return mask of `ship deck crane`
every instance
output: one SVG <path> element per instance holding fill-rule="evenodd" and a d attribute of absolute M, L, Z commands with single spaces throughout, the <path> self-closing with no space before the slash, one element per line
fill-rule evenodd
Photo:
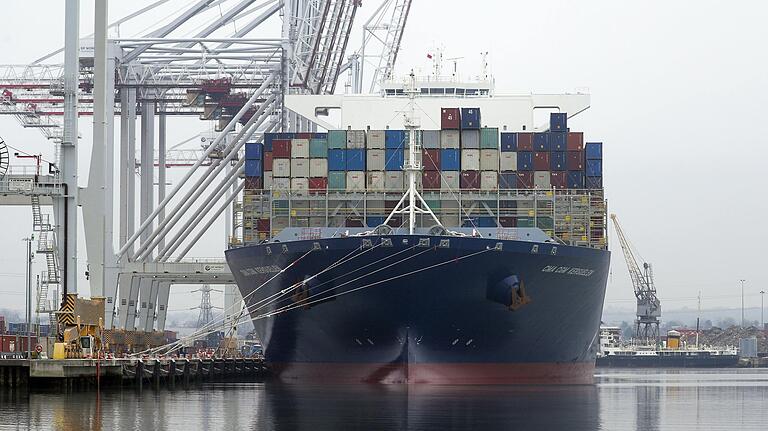
<path fill-rule="evenodd" d="M 660 302 L 656 294 L 656 289 L 654 284 L 652 267 L 650 263 L 642 262 L 642 269 L 631 245 L 624 234 L 615 214 L 611 214 L 611 218 L 618 236 L 631 279 L 637 301 L 637 308 L 635 326 L 635 339 L 645 342 L 658 342 L 661 311 Z"/>

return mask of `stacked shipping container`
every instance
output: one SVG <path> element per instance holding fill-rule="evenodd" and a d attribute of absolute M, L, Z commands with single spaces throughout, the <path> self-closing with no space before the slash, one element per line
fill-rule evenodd
<path fill-rule="evenodd" d="M 444 221 L 448 225 L 458 225 L 465 211 L 459 209 L 454 196 L 441 196 L 439 192 L 475 193 L 474 198 L 464 198 L 464 202 L 479 202 L 474 206 L 468 206 L 468 211 L 491 204 L 498 217 L 465 218 L 464 223 L 477 226 L 538 226 L 546 230 L 556 229 L 553 221 L 535 217 L 540 209 L 519 207 L 515 201 L 481 200 L 483 193 L 491 192 L 495 194 L 512 190 L 602 189 L 602 145 L 598 143 L 584 143 L 583 133 L 570 131 L 567 126 L 567 115 L 562 113 L 551 114 L 549 131 L 543 132 L 509 132 L 489 127 L 482 127 L 480 110 L 476 108 L 442 108 L 441 113 L 441 129 L 418 131 L 415 138 L 422 143 L 421 159 L 423 171 L 419 179 L 419 186 L 425 194 L 436 193 L 429 203 L 432 209 L 443 216 L 450 213 Z M 263 144 L 247 143 L 245 153 L 246 196 L 261 190 L 290 191 L 293 198 L 320 193 L 392 193 L 368 205 L 362 220 L 354 221 L 353 225 L 372 224 L 383 219 L 396 202 L 392 201 L 405 187 L 403 168 L 409 144 L 409 132 L 404 130 L 333 130 L 326 133 L 268 133 Z M 305 224 L 310 227 L 324 226 L 328 223 L 327 204 L 320 208 L 311 202 L 282 202 L 274 198 L 271 207 L 291 216 L 303 213 L 324 216 L 322 220 L 310 220 Z M 258 224 L 259 236 L 292 224 L 286 222 L 262 217 Z M 353 210 L 354 203 L 346 206 Z"/>

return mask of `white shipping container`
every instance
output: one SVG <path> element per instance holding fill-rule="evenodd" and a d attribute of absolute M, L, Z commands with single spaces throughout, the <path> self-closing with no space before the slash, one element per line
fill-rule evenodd
<path fill-rule="evenodd" d="M 481 174 L 481 179 L 480 177 L 481 182 L 480 186 L 481 190 L 494 190 L 498 189 L 498 172 L 494 170 L 495 171 L 482 171 Z"/>
<path fill-rule="evenodd" d="M 273 161 L 273 170 L 272 170 L 274 178 L 286 178 L 290 177 L 291 171 L 291 159 L 275 158 Z"/>
<path fill-rule="evenodd" d="M 316 158 L 310 159 L 309 168 L 309 176 L 313 178 L 319 178 L 328 176 L 328 164 L 327 159 L 323 158 Z"/>
<path fill-rule="evenodd" d="M 456 149 L 460 148 L 460 131 L 456 130 L 441 130 L 440 134 L 441 134 L 440 140 L 441 148 L 448 149 Z"/>
<path fill-rule="evenodd" d="M 309 187 L 308 178 L 292 178 L 291 181 L 291 191 L 293 192 L 297 192 L 308 191 Z"/>
<path fill-rule="evenodd" d="M 291 158 L 309 158 L 309 139 L 293 139 L 291 143 Z"/>
<path fill-rule="evenodd" d="M 309 166 L 310 164 L 309 159 L 301 159 L 297 158 L 295 159 L 291 159 L 290 172 L 292 178 L 308 178 L 310 171 Z"/>
<path fill-rule="evenodd" d="M 385 173 L 381 171 L 368 171 L 366 174 L 366 185 L 368 191 L 383 191 L 385 187 Z"/>
<path fill-rule="evenodd" d="M 499 168 L 499 150 L 495 149 L 481 149 L 480 152 L 480 170 L 487 171 L 497 171 Z"/>
<path fill-rule="evenodd" d="M 428 149 L 440 149 L 440 137 L 441 131 L 437 130 L 425 130 L 422 134 L 422 142 L 423 148 Z"/>
<path fill-rule="evenodd" d="M 365 149 L 365 130 L 347 130 L 347 149 Z"/>
<path fill-rule="evenodd" d="M 480 149 L 461 149 L 461 169 L 466 171 L 469 170 L 480 171 Z"/>
<path fill-rule="evenodd" d="M 404 190 L 404 177 L 402 171 L 387 171 L 385 174 L 385 185 L 386 191 L 400 191 Z"/>
<path fill-rule="evenodd" d="M 385 131 L 381 130 L 370 130 L 367 134 L 367 149 L 385 149 Z"/>
<path fill-rule="evenodd" d="M 379 149 L 368 149 L 366 152 L 366 166 L 368 171 L 385 171 L 385 150 Z"/>
<path fill-rule="evenodd" d="M 460 171 L 441 171 L 441 191 L 452 191 L 457 192 L 460 187 Z"/>
<path fill-rule="evenodd" d="M 276 190 L 287 190 L 291 189 L 290 178 L 282 177 L 277 178 L 277 177 L 273 179 L 273 189 Z"/>
<path fill-rule="evenodd" d="M 355 191 L 365 191 L 366 176 L 364 171 L 350 171 L 346 173 L 346 189 L 348 192 Z"/>
<path fill-rule="evenodd" d="M 268 172 L 264 172 L 263 182 L 263 186 L 265 190 L 268 190 L 272 188 L 273 184 L 273 175 L 272 171 L 266 171 Z"/>
<path fill-rule="evenodd" d="M 500 171 L 517 171 L 517 152 L 500 152 Z"/>
<path fill-rule="evenodd" d="M 541 189 L 547 189 L 551 188 L 551 184 L 550 173 L 549 171 L 534 171 L 534 187 Z"/>

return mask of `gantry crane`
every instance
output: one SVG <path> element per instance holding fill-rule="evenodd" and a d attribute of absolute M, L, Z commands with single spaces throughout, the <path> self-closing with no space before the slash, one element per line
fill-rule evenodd
<path fill-rule="evenodd" d="M 611 218 L 618 236 L 632 282 L 637 302 L 637 308 L 635 326 L 635 339 L 646 343 L 651 342 L 658 342 L 661 311 L 660 302 L 656 294 L 656 289 L 654 284 L 652 267 L 650 263 L 642 262 L 642 270 L 639 264 L 634 252 L 621 227 L 615 214 L 611 214 Z"/>

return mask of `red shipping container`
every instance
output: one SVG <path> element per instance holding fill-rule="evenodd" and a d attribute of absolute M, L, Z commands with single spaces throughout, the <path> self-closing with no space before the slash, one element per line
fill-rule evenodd
<path fill-rule="evenodd" d="M 363 220 L 358 218 L 347 218 L 345 221 L 345 226 L 348 227 L 364 227 Z"/>
<path fill-rule="evenodd" d="M 402 216 L 394 216 L 389 220 L 390 221 L 386 224 L 391 227 L 396 228 L 402 227 Z M 394 210 L 394 205 L 393 208 Z"/>
<path fill-rule="evenodd" d="M 273 157 L 278 158 L 291 158 L 291 140 L 287 139 L 274 139 L 273 142 Z"/>
<path fill-rule="evenodd" d="M 550 171 L 550 161 L 549 152 L 535 152 L 534 155 L 533 166 L 535 171 Z"/>
<path fill-rule="evenodd" d="M 422 185 L 424 190 L 435 190 L 439 191 L 441 187 L 441 175 L 439 171 L 431 171 L 424 171 L 422 174 Z"/>
<path fill-rule="evenodd" d="M 245 184 L 244 188 L 253 190 L 262 189 L 263 187 L 262 177 L 246 177 L 245 180 Z"/>
<path fill-rule="evenodd" d="M 522 132 L 517 134 L 517 151 L 533 151 L 533 133 L 526 132 Z"/>
<path fill-rule="evenodd" d="M 257 222 L 257 231 L 262 232 L 269 232 L 270 230 L 270 219 L 258 219 Z"/>
<path fill-rule="evenodd" d="M 514 217 L 499 217 L 499 224 L 503 227 L 511 228 L 512 227 L 516 227 L 516 218 Z"/>
<path fill-rule="evenodd" d="M 387 214 L 393 210 L 394 210 L 399 201 L 395 200 L 386 200 L 385 203 L 385 210 L 387 213 Z"/>
<path fill-rule="evenodd" d="M 567 188 L 567 172 L 563 171 L 554 171 L 550 173 L 550 182 L 553 187 L 557 189 L 563 189 Z"/>
<path fill-rule="evenodd" d="M 567 139 L 567 151 L 579 151 L 583 150 L 583 132 L 569 132 Z"/>
<path fill-rule="evenodd" d="M 271 152 L 265 152 L 264 155 L 264 171 L 270 171 L 270 173 L 273 169 L 273 153 Z"/>
<path fill-rule="evenodd" d="M 533 171 L 518 171 L 517 174 L 517 187 L 520 189 L 533 189 L 534 184 Z"/>
<path fill-rule="evenodd" d="M 425 171 L 440 171 L 440 159 L 441 149 L 423 149 L 422 161 L 423 167 Z"/>
<path fill-rule="evenodd" d="M 584 168 L 584 151 L 567 151 L 567 169 L 570 171 L 582 171 Z"/>
<path fill-rule="evenodd" d="M 319 177 L 315 178 L 309 178 L 309 189 L 312 191 L 323 191 L 327 190 L 328 183 L 328 179 L 325 177 Z"/>
<path fill-rule="evenodd" d="M 480 189 L 480 171 L 462 171 L 460 181 L 460 189 Z"/>
<path fill-rule="evenodd" d="M 314 137 L 314 133 L 310 133 L 305 132 L 301 133 L 296 133 L 295 137 L 298 139 L 311 139 Z"/>
<path fill-rule="evenodd" d="M 460 108 L 441 108 L 441 129 L 460 129 Z"/>

